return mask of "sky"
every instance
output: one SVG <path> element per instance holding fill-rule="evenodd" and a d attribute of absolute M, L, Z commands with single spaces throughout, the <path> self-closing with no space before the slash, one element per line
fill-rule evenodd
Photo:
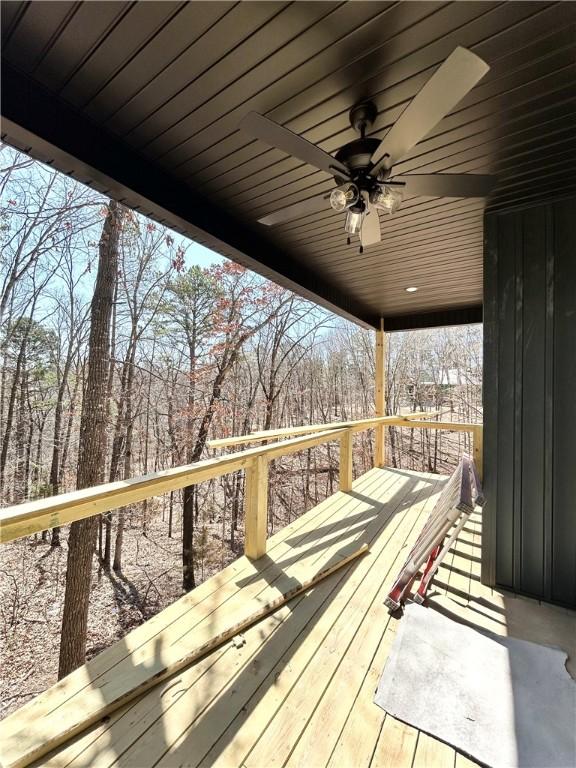
<path fill-rule="evenodd" d="M 203 245 L 190 241 L 186 254 L 186 260 L 187 266 L 198 266 L 203 268 L 215 264 L 219 264 L 223 262 L 224 258 Z"/>
<path fill-rule="evenodd" d="M 73 247 L 69 263 L 73 271 L 75 280 L 74 295 L 83 304 L 89 302 L 93 293 L 98 261 L 98 247 L 102 229 L 103 207 L 99 217 L 95 214 L 93 223 L 73 237 Z M 153 226 L 173 239 L 171 247 L 159 252 L 159 258 L 154 264 L 154 269 L 162 271 L 169 268 L 170 262 L 177 248 L 181 247 L 184 251 L 183 267 L 187 270 L 194 266 L 205 268 L 225 263 L 227 259 L 204 245 L 196 242 L 186 235 L 171 229 L 164 224 L 158 224 L 138 211 L 137 216 L 141 223 L 141 233 L 145 235 L 147 227 Z M 32 203 L 32 210 L 36 201 L 35 191 L 41 199 L 46 185 L 55 170 L 38 161 L 33 161 L 31 165 L 16 173 L 3 190 L 0 208 L 16 213 Z M 59 270 L 53 270 L 51 277 L 37 300 L 36 309 L 40 317 L 48 318 L 53 315 L 57 306 L 69 296 L 63 267 L 62 275 Z M 52 190 L 50 199 L 53 206 L 60 209 L 71 183 L 66 175 L 57 173 L 58 184 Z M 89 199 L 94 199 L 97 207 L 109 198 L 89 189 Z M 51 261 L 41 258 L 42 269 L 51 271 Z M 4 146 L 1 151 L 9 156 L 16 151 Z M 54 259 L 62 258 L 61 249 L 54 249 Z M 85 189 L 85 185 L 73 178 L 72 182 Z M 0 253 L 0 279 L 4 265 Z M 8 167 L 10 157 L 2 158 Z M 19 221 L 15 217 L 14 226 L 18 227 Z"/>
<path fill-rule="evenodd" d="M 36 191 L 40 199 L 50 176 L 55 171 L 36 160 L 8 178 L 6 185 L 1 186 L 0 210 L 15 211 L 31 206 L 30 210 L 34 210 L 36 203 Z M 103 222 L 96 217 L 94 224 L 73 238 L 74 248 L 73 261 L 78 265 L 74 268 L 76 280 L 74 293 L 80 301 L 89 301 L 93 292 L 97 260 L 98 246 Z M 194 242 L 187 236 L 161 225 L 155 225 L 171 235 L 176 246 L 181 245 L 185 251 L 184 260 L 185 270 L 195 266 L 206 268 L 224 263 L 225 258 L 201 244 Z M 36 307 L 39 317 L 48 317 L 54 314 L 54 308 L 67 294 L 66 283 L 59 271 L 55 271 L 37 299 Z M 58 208 L 62 205 L 63 197 L 70 183 L 64 174 L 57 174 L 64 187 L 59 183 L 53 188 L 53 205 Z M 24 157 L 6 145 L 2 145 L 0 167 L 9 168 L 15 158 Z M 12 249 L 8 248 L 3 257 L 0 252 L 0 287 L 6 274 L 6 269 L 12 257 Z M 50 270 L 50 259 L 42 256 L 40 275 L 44 269 Z M 164 263 L 156 262 L 155 268 L 166 268 L 170 257 L 167 249 Z M 90 197 L 104 201 L 108 199 L 91 190 Z M 18 227 L 20 223 L 17 213 L 13 226 Z M 56 258 L 61 258 L 61 249 L 55 249 Z M 146 223 L 152 220 L 138 214 Z M 6 234 L 13 231 L 11 226 Z M 76 182 L 81 187 L 85 186 Z"/>
<path fill-rule="evenodd" d="M 186 248 L 186 267 L 195 266 L 206 267 L 216 264 L 220 264 L 225 261 L 224 257 L 204 246 L 191 240 L 190 238 L 162 225 L 168 232 L 172 234 L 176 242 L 181 241 Z M 41 162 L 36 160 L 28 170 L 33 178 L 37 178 L 39 187 L 46 182 L 42 178 L 44 170 L 50 173 L 54 170 L 46 166 Z M 5 150 L 11 155 L 18 152 L 5 145 Z M 5 192 L 7 197 L 14 196 L 14 192 L 9 187 Z M 146 217 L 143 217 L 146 221 L 152 221 Z M 85 186 L 80 182 L 76 181 L 81 186 Z M 66 178 L 63 174 L 61 178 Z M 8 160 L 4 161 L 8 164 Z"/>

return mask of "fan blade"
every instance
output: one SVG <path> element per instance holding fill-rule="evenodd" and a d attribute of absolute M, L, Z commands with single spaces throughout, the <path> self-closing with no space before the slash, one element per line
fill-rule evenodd
<path fill-rule="evenodd" d="M 258 222 L 267 226 L 272 226 L 286 222 L 314 212 L 325 210 L 332 210 L 327 202 L 328 196 L 320 195 L 278 210 L 259 219 Z"/>
<path fill-rule="evenodd" d="M 360 235 L 361 246 L 366 247 L 375 244 L 381 241 L 381 232 L 379 216 L 377 209 L 372 206 L 368 206 L 367 212 L 363 220 Z"/>
<path fill-rule="evenodd" d="M 330 174 L 349 178 L 349 172 L 347 168 L 321 149 L 295 133 L 271 120 L 255 112 L 249 112 L 240 123 L 240 129 L 272 146 L 313 166 Z"/>
<path fill-rule="evenodd" d="M 441 197 L 460 197 L 465 198 L 484 197 L 488 195 L 495 185 L 497 180 L 495 176 L 471 174 L 443 174 L 415 175 L 410 175 L 394 177 L 394 182 L 401 182 L 405 184 L 404 190 L 407 195 Z"/>
<path fill-rule="evenodd" d="M 370 173 L 375 177 L 382 167 L 388 169 L 398 162 L 448 114 L 490 69 L 484 61 L 467 49 L 458 46 L 432 76 L 412 100 L 389 131 L 372 157 L 373 168 Z"/>

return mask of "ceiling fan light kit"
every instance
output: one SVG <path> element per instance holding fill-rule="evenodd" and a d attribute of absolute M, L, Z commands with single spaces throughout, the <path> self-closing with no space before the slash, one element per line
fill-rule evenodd
<path fill-rule="evenodd" d="M 350 208 L 358 202 L 360 195 L 358 187 L 353 182 L 348 182 L 335 188 L 330 195 L 330 204 L 333 209 L 338 212 L 341 212 Z"/>
<path fill-rule="evenodd" d="M 370 100 L 356 105 L 349 112 L 350 124 L 361 136 L 341 147 L 333 156 L 286 128 L 253 111 L 246 115 L 240 125 L 241 129 L 252 136 L 333 176 L 337 186 L 329 195 L 300 202 L 259 219 L 260 223 L 273 226 L 325 208 L 327 199 L 335 212 L 346 212 L 344 228 L 348 235 L 359 234 L 361 249 L 381 241 L 381 232 L 378 211 L 382 210 L 391 214 L 398 210 L 405 196 L 460 197 L 485 197 L 497 181 L 494 177 L 475 174 L 435 174 L 395 176 L 392 167 L 405 158 L 417 143 L 431 132 L 489 70 L 489 66 L 475 54 L 465 48 L 457 47 L 410 102 L 382 140 L 365 136 L 378 115 L 376 106 Z"/>
<path fill-rule="evenodd" d="M 382 185 L 372 189 L 369 195 L 370 202 L 376 209 L 386 211 L 392 214 L 399 208 L 403 200 L 403 194 L 402 185 L 394 186 Z"/>
<path fill-rule="evenodd" d="M 362 223 L 365 215 L 365 210 L 363 204 L 361 204 L 349 210 L 346 217 L 345 226 L 345 231 L 349 234 L 356 234 L 360 232 L 362 227 Z"/>

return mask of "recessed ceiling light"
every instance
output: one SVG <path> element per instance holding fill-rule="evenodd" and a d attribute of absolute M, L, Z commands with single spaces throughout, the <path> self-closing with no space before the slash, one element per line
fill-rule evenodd
<path fill-rule="evenodd" d="M 411 293 L 415 292 L 419 289 L 416 287 L 408 287 L 404 289 L 406 290 L 404 291 Z"/>

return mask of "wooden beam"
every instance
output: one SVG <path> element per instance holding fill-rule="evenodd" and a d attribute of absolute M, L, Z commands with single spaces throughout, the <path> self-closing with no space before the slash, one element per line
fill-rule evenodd
<path fill-rule="evenodd" d="M 427 312 L 413 313 L 403 315 L 387 316 L 384 320 L 387 331 L 392 332 L 407 330 L 414 330 L 437 327 L 443 327 L 467 324 L 479 324 L 483 322 L 483 309 L 481 304 L 461 308 L 444 310 L 435 310 Z"/>
<path fill-rule="evenodd" d="M 311 587 L 369 551 L 369 545 L 353 541 L 333 552 L 324 553 L 324 562 L 317 571 L 313 572 L 310 562 L 294 564 L 284 572 L 282 583 L 278 578 L 273 585 L 267 584 L 264 591 L 244 599 L 239 592 L 236 600 L 232 599 L 213 612 L 210 620 L 192 629 L 183 641 L 162 645 L 160 640 L 152 658 L 134 665 L 127 673 L 117 675 L 112 684 L 100 689 L 97 680 L 85 687 L 81 698 L 71 698 L 33 727 L 29 724 L 21 731 L 9 735 L 0 746 L 0 761 L 3 768 L 24 768 L 83 731 L 135 699 L 151 688 L 180 671 Z M 62 688 L 67 682 L 61 681 L 58 685 Z"/>
<path fill-rule="evenodd" d="M 237 455 L 243 455 L 249 453 L 256 455 L 266 455 L 270 460 L 295 453 L 302 450 L 318 446 L 335 440 L 339 440 L 345 430 L 341 429 L 332 429 L 321 433 L 304 436 L 276 443 L 263 447 L 250 449 L 242 454 L 234 454 Z"/>
<path fill-rule="evenodd" d="M 386 386 L 385 363 L 385 334 L 383 321 L 381 318 L 380 327 L 376 332 L 375 363 L 375 412 L 377 417 L 384 417 L 386 412 L 385 391 Z M 379 425 L 376 429 L 374 467 L 384 467 L 386 460 L 385 437 L 385 425 Z"/>
<path fill-rule="evenodd" d="M 475 425 L 473 432 L 473 457 L 480 481 L 483 481 L 483 425 Z"/>
<path fill-rule="evenodd" d="M 215 478 L 247 467 L 256 456 L 266 456 L 270 459 L 290 454 L 334 440 L 338 440 L 343 430 L 333 429 L 325 433 L 304 436 L 219 457 L 131 479 L 106 484 L 17 505 L 0 510 L 0 544 L 41 531 L 132 504 L 157 495 Z"/>
<path fill-rule="evenodd" d="M 0 544 L 57 526 L 65 525 L 78 520 L 141 501 L 145 499 L 207 480 L 244 468 L 250 460 L 248 452 L 225 456 L 113 483 L 109 483 L 17 505 L 0 510 Z"/>
<path fill-rule="evenodd" d="M 471 423 L 447 422 L 432 421 L 432 422 L 417 420 L 397 419 L 394 425 L 397 426 L 409 428 L 417 428 L 442 430 L 451 431 L 460 431 L 473 432 L 478 427 L 483 425 Z"/>
<path fill-rule="evenodd" d="M 266 440 L 311 434 L 311 433 L 346 427 L 348 423 L 332 422 L 334 423 L 306 425 L 270 430 L 265 430 L 252 433 L 245 435 L 214 439 L 207 442 L 208 448 L 217 449 L 258 442 Z"/>
<path fill-rule="evenodd" d="M 349 431 L 353 433 L 384 424 L 415 428 L 444 429 L 450 431 L 474 431 L 483 425 L 446 422 L 429 422 L 424 419 L 436 413 L 417 413 L 401 416 L 377 417 L 370 419 L 334 424 L 313 426 L 304 429 L 317 431 L 286 440 L 207 460 L 139 477 L 98 486 L 21 504 L 0 510 L 0 544 L 12 540 L 141 501 L 145 499 L 190 485 L 197 484 L 248 467 L 256 457 L 265 456 L 269 460 L 317 446 L 340 438 Z M 481 439 L 475 442 L 477 464 L 480 457 Z M 267 432 L 255 439 L 270 439 L 273 435 Z M 242 440 L 253 441 L 255 436 L 247 436 Z"/>
<path fill-rule="evenodd" d="M 353 433 L 351 429 L 347 429 L 340 439 L 340 464 L 339 485 L 340 491 L 347 492 L 352 491 L 353 477 Z"/>
<path fill-rule="evenodd" d="M 244 504 L 245 508 L 245 555 L 252 559 L 258 559 L 266 553 L 268 494 L 268 456 L 256 456 L 246 470 L 246 479 Z"/>
<path fill-rule="evenodd" d="M 399 420 L 404 421 L 410 419 L 427 419 L 440 415 L 440 411 L 427 412 L 418 411 L 400 415 L 383 416 L 351 421 L 314 424 L 254 432 L 246 435 L 215 439 L 208 441 L 207 446 L 214 449 L 227 447 L 298 435 L 303 435 L 335 429 L 344 429 L 351 428 L 356 432 L 374 427 L 383 422 L 393 425 Z"/>

